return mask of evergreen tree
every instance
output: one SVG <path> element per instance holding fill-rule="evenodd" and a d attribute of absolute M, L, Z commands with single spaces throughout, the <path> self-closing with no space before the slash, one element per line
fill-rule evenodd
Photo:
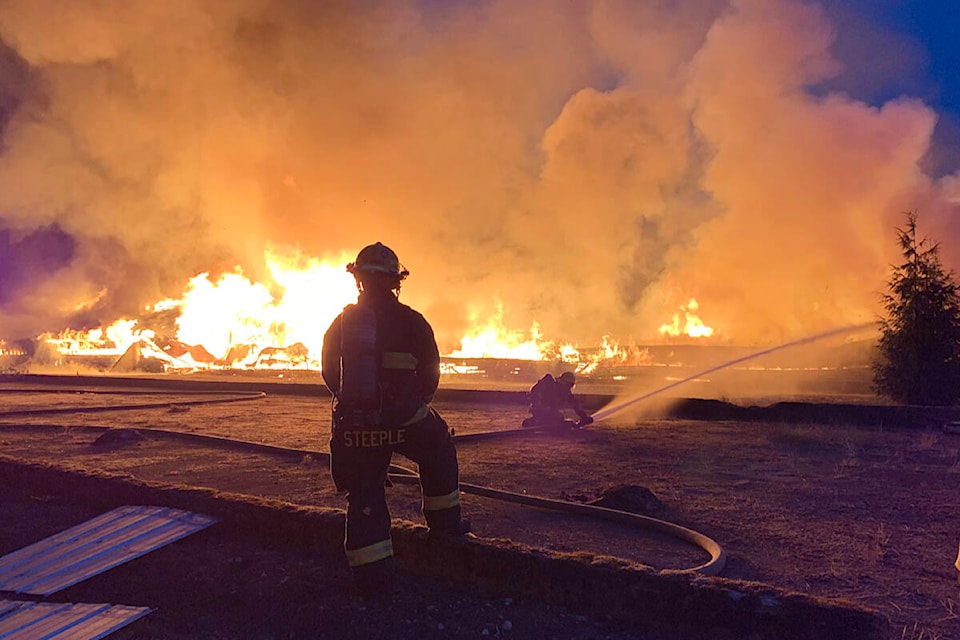
<path fill-rule="evenodd" d="M 908 404 L 944 406 L 954 404 L 960 395 L 960 302 L 953 272 L 945 272 L 939 259 L 939 243 L 930 244 L 926 239 L 918 239 L 916 225 L 917 213 L 909 212 L 905 228 L 897 230 L 900 248 L 906 261 L 895 267 L 888 285 L 889 293 L 881 296 L 888 317 L 880 321 L 881 331 L 877 360 L 874 364 L 874 384 L 878 393 L 895 401 Z"/>

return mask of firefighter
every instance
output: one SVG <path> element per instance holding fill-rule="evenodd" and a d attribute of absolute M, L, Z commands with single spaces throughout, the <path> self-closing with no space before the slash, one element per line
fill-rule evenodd
<path fill-rule="evenodd" d="M 576 382 L 574 372 L 566 371 L 557 378 L 550 374 L 545 374 L 531 389 L 529 393 L 531 416 L 523 421 L 522 427 L 558 427 L 571 426 L 582 427 L 593 423 L 593 418 L 586 413 L 578 399 L 572 394 L 572 389 Z M 566 420 L 564 413 L 565 409 L 573 410 L 579 419 L 576 423 Z"/>
<path fill-rule="evenodd" d="M 346 493 L 347 507 L 344 549 L 358 589 L 363 596 L 373 596 L 389 591 L 393 573 L 392 562 L 391 521 L 384 492 L 392 453 L 397 451 L 418 465 L 422 492 L 422 510 L 432 539 L 459 536 L 469 533 L 469 525 L 460 515 L 458 458 L 448 425 L 430 405 L 439 382 L 439 352 L 431 327 L 422 315 L 398 301 L 401 282 L 409 275 L 391 249 L 378 242 L 362 249 L 347 269 L 355 278 L 359 295 L 357 304 L 348 305 L 332 323 L 324 336 L 322 355 L 322 377 L 333 395 L 333 421 L 330 445 L 332 478 L 338 490 Z"/>

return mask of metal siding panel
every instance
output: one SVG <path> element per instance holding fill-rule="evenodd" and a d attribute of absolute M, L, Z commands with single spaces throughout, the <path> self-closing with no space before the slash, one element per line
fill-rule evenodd
<path fill-rule="evenodd" d="M 56 634 L 49 636 L 46 640 L 98 640 L 148 614 L 153 609 L 145 607 L 133 607 L 121 605 L 115 605 L 96 616 L 85 620 Z"/>
<path fill-rule="evenodd" d="M 60 545 L 50 549 L 45 553 L 38 553 L 12 568 L 4 583 L 6 590 L 21 591 L 35 582 L 38 578 L 52 576 L 79 563 L 83 563 L 102 552 L 108 552 L 116 544 L 122 543 L 133 533 L 130 528 L 141 523 L 137 522 L 116 529 L 94 538 L 81 538 L 74 540 L 70 546 Z"/>
<path fill-rule="evenodd" d="M 38 542 L 8 554 L 0 558 L 0 585 L 3 585 L 8 576 L 20 572 L 20 568 L 29 564 L 46 555 L 56 554 L 58 549 L 67 548 L 85 535 L 98 530 L 123 517 L 114 510 L 75 527 L 49 537 Z"/>
<path fill-rule="evenodd" d="M 154 538 L 161 542 L 167 538 L 165 529 L 171 526 L 169 522 L 150 520 L 137 520 L 105 537 L 99 537 L 68 550 L 69 554 L 59 555 L 30 565 L 11 584 L 18 592 L 46 595 L 143 554 L 157 547 L 150 544 Z M 52 591 L 42 591 L 52 587 Z"/>
<path fill-rule="evenodd" d="M 178 528 L 169 531 L 167 525 L 140 534 L 133 538 L 98 550 L 94 549 L 95 553 L 72 559 L 70 565 L 53 567 L 44 576 L 31 576 L 31 581 L 18 587 L 18 592 L 42 595 L 48 595 L 117 566 L 184 537 L 197 530 Z"/>
<path fill-rule="evenodd" d="M 0 589 L 9 582 L 14 582 L 13 577 L 39 573 L 42 568 L 91 545 L 103 544 L 103 540 L 109 539 L 141 521 L 149 518 L 149 513 L 138 519 L 139 512 L 132 511 L 133 507 L 121 507 L 110 512 L 0 558 Z"/>
<path fill-rule="evenodd" d="M 0 576 L 7 569 L 29 561 L 34 557 L 48 553 L 57 547 L 70 546 L 78 540 L 91 535 L 99 531 L 107 531 L 110 527 L 123 520 L 135 506 L 120 507 L 59 533 L 16 551 L 7 554 L 0 559 Z"/>
<path fill-rule="evenodd" d="M 31 603 L 24 603 L 24 605 L 0 619 L 0 640 L 15 637 L 14 633 L 23 633 L 31 626 L 38 623 L 48 616 L 69 608 L 71 604 Z"/>
<path fill-rule="evenodd" d="M 103 604 L 84 604 L 40 603 L 12 601 L 0 601 L 0 640 L 97 640 L 151 612 L 151 608 Z"/>
<path fill-rule="evenodd" d="M 68 530 L 0 558 L 0 590 L 41 595 L 48 595 L 198 531 L 214 523 L 216 519 L 206 515 L 159 507 L 136 507 L 126 506 L 114 510 Z"/>
<path fill-rule="evenodd" d="M 109 608 L 110 605 L 80 604 L 69 604 L 64 609 L 52 603 L 39 603 L 36 608 L 43 611 L 44 617 L 27 626 L 10 636 L 11 640 L 44 640 L 55 634 L 76 624 L 81 621 Z"/>

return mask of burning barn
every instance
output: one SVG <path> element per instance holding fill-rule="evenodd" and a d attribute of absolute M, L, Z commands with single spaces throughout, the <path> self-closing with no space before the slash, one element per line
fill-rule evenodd
<path fill-rule="evenodd" d="M 451 3 L 350 3 L 258 2 L 98 5 L 37 1 L 0 7 L 0 339 L 7 340 L 0 357 L 16 366 L 179 369 L 316 369 L 325 327 L 357 294 L 345 266 L 362 246 L 381 239 L 398 251 L 413 276 L 403 284 L 402 300 L 424 313 L 435 330 L 448 376 L 527 380 L 548 367 L 565 367 L 612 381 L 656 368 L 688 370 L 723 358 L 875 321 L 903 210 L 919 208 L 949 267 L 960 266 L 957 156 L 943 140 L 940 114 L 913 91 L 876 96 L 864 87 L 888 86 L 890 69 L 861 54 L 890 44 L 838 15 L 834 5 L 792 0 L 641 3 Z M 826 367 L 812 349 L 782 354 L 781 369 Z"/>

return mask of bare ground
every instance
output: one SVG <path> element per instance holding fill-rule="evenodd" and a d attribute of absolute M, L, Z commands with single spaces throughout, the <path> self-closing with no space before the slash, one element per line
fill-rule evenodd
<path fill-rule="evenodd" d="M 613 484 L 639 485 L 650 489 L 664 506 L 650 515 L 696 529 L 718 541 L 729 554 L 724 577 L 761 582 L 811 595 L 848 600 L 880 611 L 891 620 L 891 639 L 935 640 L 960 637 L 960 606 L 954 562 L 959 534 L 956 484 L 960 474 L 960 436 L 912 424 L 838 425 L 613 417 L 586 430 L 562 435 L 459 442 L 462 482 L 556 499 L 591 500 Z M 347 575 L 341 558 L 318 559 L 223 539 L 212 529 L 74 588 L 76 597 L 161 607 L 118 637 L 481 637 L 486 636 L 598 638 L 648 637 L 619 623 L 614 612 L 608 617 L 476 593 L 403 575 L 403 595 L 395 604 L 361 604 L 337 587 Z M 0 430 L 2 452 L 19 458 L 129 474 L 147 480 L 182 483 L 311 505 L 343 506 L 319 457 L 303 456 L 287 462 L 255 453 L 154 438 L 96 444 L 100 431 L 66 426 L 152 428 L 206 434 L 324 452 L 330 407 L 323 399 L 271 396 L 262 400 L 177 410 L 163 409 L 9 418 Z M 511 505 L 466 494 L 463 502 L 477 534 L 562 551 L 587 551 L 612 555 L 659 568 L 688 568 L 705 560 L 698 549 L 620 527 Z M 18 514 L 0 524 L 0 552 L 7 552 L 92 515 L 80 505 L 59 504 L 53 495 L 3 501 L 4 513 Z M 437 403 L 437 407 L 459 434 L 515 428 L 526 412 L 520 406 Z M 71 393 L 57 394 L 5 393 L 5 409 L 82 406 L 153 401 L 145 398 Z M 394 517 L 419 522 L 417 488 L 399 484 L 388 491 Z M 175 611 L 203 632 L 179 635 Z M 125 600 L 132 580 L 149 603 Z M 196 584 L 196 591 L 170 590 L 170 584 Z M 215 616 L 220 611 L 232 612 L 227 624 Z M 244 614 L 252 607 L 262 607 L 264 616 Z"/>

